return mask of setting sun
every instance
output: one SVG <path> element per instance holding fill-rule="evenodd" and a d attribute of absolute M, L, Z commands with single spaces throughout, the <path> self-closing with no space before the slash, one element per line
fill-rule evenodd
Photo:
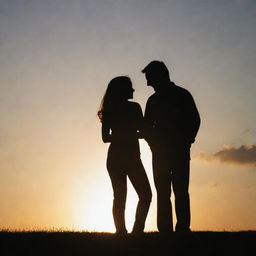
<path fill-rule="evenodd" d="M 91 188 L 89 194 L 84 191 L 80 191 L 83 199 L 82 201 L 80 197 L 78 204 L 74 204 L 74 219 L 75 223 L 74 227 L 78 230 L 96 231 L 107 232 L 115 232 L 115 229 L 112 214 L 112 203 L 113 197 L 111 189 L 111 184 L 103 180 L 102 183 L 97 183 L 97 187 Z M 137 196 L 130 184 L 128 184 L 128 194 L 126 206 L 126 218 L 127 228 L 130 232 L 135 218 L 135 213 L 136 207 L 138 200 Z M 83 201 L 83 205 L 79 205 L 79 204 Z"/>

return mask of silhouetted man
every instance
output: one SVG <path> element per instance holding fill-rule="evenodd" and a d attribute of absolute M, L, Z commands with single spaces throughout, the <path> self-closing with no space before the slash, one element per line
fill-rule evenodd
<path fill-rule="evenodd" d="M 195 140 L 200 124 L 200 117 L 196 106 L 192 96 L 187 90 L 178 86 L 170 80 L 168 70 L 164 63 L 159 61 L 152 61 L 141 71 L 145 74 L 148 86 L 152 86 L 156 92 L 147 100 L 145 115 L 145 138 L 152 150 L 154 183 L 157 191 L 157 224 L 159 232 L 172 232 L 173 229 L 171 198 L 171 186 L 175 197 L 175 208 L 177 220 L 175 231 L 187 232 L 190 231 L 190 209 L 189 186 L 190 158 L 190 149 L 191 145 Z"/>

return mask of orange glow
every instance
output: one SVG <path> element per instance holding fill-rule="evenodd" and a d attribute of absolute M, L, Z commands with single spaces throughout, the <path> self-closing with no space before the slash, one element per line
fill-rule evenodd
<path fill-rule="evenodd" d="M 106 232 L 115 232 L 115 229 L 112 214 L 112 201 L 113 199 L 111 187 L 106 185 L 108 182 L 103 182 L 99 184 L 98 183 L 98 187 L 91 188 L 88 196 L 84 196 L 83 204 L 81 206 L 81 199 L 78 200 L 74 206 L 74 216 L 75 228 L 79 230 L 95 231 Z M 128 193 L 126 207 L 126 219 L 127 229 L 131 230 L 134 222 L 136 207 L 138 200 L 137 196 L 130 184 L 128 184 Z"/>

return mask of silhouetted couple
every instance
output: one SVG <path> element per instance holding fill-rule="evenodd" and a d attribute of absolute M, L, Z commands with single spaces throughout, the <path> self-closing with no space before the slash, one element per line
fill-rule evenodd
<path fill-rule="evenodd" d="M 152 61 L 141 71 L 146 75 L 147 85 L 154 88 L 155 92 L 147 101 L 144 118 L 140 105 L 128 100 L 133 98 L 134 91 L 130 78 L 123 76 L 117 77 L 111 80 L 102 101 L 101 108 L 98 113 L 102 123 L 102 138 L 104 142 L 110 142 L 107 160 L 107 168 L 112 184 L 114 194 L 113 207 L 113 216 L 117 234 L 126 234 L 125 215 L 125 208 L 127 192 L 127 176 L 138 194 L 139 199 L 136 211 L 136 216 L 132 233 L 137 234 L 143 234 L 145 222 L 151 202 L 152 194 L 148 179 L 140 157 L 139 138 L 144 138 L 148 143 L 152 151 L 154 184 L 157 192 L 157 224 L 159 232 L 168 233 L 173 231 L 171 196 L 172 188 L 175 196 L 175 207 L 177 222 L 175 227 L 176 231 L 186 232 L 190 231 L 190 209 L 189 186 L 190 160 L 190 148 L 196 137 L 200 124 L 200 117 L 193 98 L 189 92 L 173 83 L 170 79 L 168 70 L 164 63 L 159 61 Z"/>

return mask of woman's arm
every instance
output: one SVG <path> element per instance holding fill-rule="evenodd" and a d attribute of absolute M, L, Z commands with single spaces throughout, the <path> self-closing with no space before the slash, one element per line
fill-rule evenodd
<path fill-rule="evenodd" d="M 111 132 L 110 126 L 107 124 L 108 123 L 103 121 L 102 124 L 102 139 L 104 143 L 112 142 L 111 141 L 111 137 L 110 130 Z"/>

